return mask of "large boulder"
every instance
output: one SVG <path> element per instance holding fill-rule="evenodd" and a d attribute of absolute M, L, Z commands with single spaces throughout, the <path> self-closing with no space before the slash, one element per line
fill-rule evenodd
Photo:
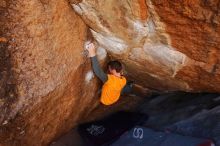
<path fill-rule="evenodd" d="M 30 146 L 34 145 L 39 146 L 47 145 L 52 140 L 73 127 L 83 120 L 102 117 L 107 111 L 97 108 L 99 104 L 97 94 L 100 87 L 92 72 L 89 59 L 83 56 L 83 46 L 86 40 L 87 32 L 87 24 L 99 45 L 99 59 L 104 60 L 107 52 L 111 58 L 122 60 L 126 68 L 126 72 L 130 79 L 143 86 L 160 90 L 179 90 L 195 92 L 203 91 L 214 92 L 220 92 L 220 70 L 219 66 L 220 22 L 220 4 L 219 0 L 207 1 L 196 1 L 146 0 L 129 0 L 125 1 L 113 0 L 33 0 L 0 0 L 0 125 L 0 146 Z M 127 102 L 131 103 L 132 99 L 128 98 L 123 104 L 130 108 Z M 93 111 L 97 115 L 89 114 Z"/>
<path fill-rule="evenodd" d="M 0 101 L 0 146 L 16 146 L 20 145 L 25 146 L 41 146 L 46 145 L 54 138 L 67 131 L 78 123 L 80 119 L 87 115 L 97 104 L 99 98 L 94 98 L 98 85 L 91 70 L 89 59 L 84 57 L 82 53 L 87 29 L 86 26 L 79 16 L 76 15 L 69 4 L 67 0 L 30 0 L 26 1 L 22 0 L 0 0 Z"/>
<path fill-rule="evenodd" d="M 129 76 L 143 86 L 163 90 L 178 90 L 194 92 L 206 91 L 211 92 L 220 92 L 220 64 L 219 60 L 220 56 L 220 0 L 196 0 L 192 1 L 184 0 L 179 1 L 167 0 L 125 0 L 127 1 L 111 0 L 106 1 L 100 0 L 70 0 L 74 9 L 91 29 L 100 46 L 106 49 L 111 56 L 120 60 L 124 63 Z"/>

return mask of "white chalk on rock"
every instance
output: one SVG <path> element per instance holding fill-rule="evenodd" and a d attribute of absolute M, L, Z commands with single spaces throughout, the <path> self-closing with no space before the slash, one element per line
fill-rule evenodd
<path fill-rule="evenodd" d="M 107 56 L 107 52 L 104 48 L 100 47 L 98 47 L 97 50 L 97 56 L 98 60 L 104 60 Z"/>
<path fill-rule="evenodd" d="M 89 57 L 88 54 L 89 56 L 89 53 L 87 49 L 90 47 L 88 46 L 92 43 L 90 41 L 86 41 L 84 44 L 84 49 L 82 53 L 81 54 L 86 57 Z"/>
<path fill-rule="evenodd" d="M 6 120 L 1 124 L 4 125 L 8 124 L 8 121 Z"/>
<path fill-rule="evenodd" d="M 91 41 L 86 41 L 84 44 L 84 49 L 88 49 L 88 48 L 91 43 Z"/>
<path fill-rule="evenodd" d="M 94 74 L 90 69 L 90 71 L 86 73 L 85 77 L 85 81 L 87 85 L 93 78 L 94 76 Z"/>
<path fill-rule="evenodd" d="M 92 31 L 93 36 L 95 37 L 99 44 L 99 45 L 103 47 L 109 51 L 114 53 L 117 54 L 122 54 L 127 52 L 128 48 L 128 46 L 125 41 L 117 37 L 113 36 L 104 35 L 100 33 L 98 33 L 94 31 Z"/>

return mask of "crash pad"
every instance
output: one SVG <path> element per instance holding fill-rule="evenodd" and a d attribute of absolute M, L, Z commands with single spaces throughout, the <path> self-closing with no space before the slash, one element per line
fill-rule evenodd
<path fill-rule="evenodd" d="M 214 144 L 211 140 L 207 139 L 191 137 L 189 136 L 185 136 L 173 133 L 167 132 L 156 131 L 148 128 L 139 126 L 136 126 L 130 130 L 122 135 L 118 140 L 111 145 L 112 146 L 215 146 Z"/>
<path fill-rule="evenodd" d="M 136 113 L 120 111 L 120 112 L 115 113 L 101 120 L 91 122 L 80 125 L 78 128 L 79 133 L 81 136 L 89 146 L 100 146 L 104 144 L 108 144 L 111 143 L 116 140 L 125 132 L 129 130 L 138 124 L 141 125 L 141 123 L 147 120 L 148 116 L 145 114 L 140 113 Z"/>

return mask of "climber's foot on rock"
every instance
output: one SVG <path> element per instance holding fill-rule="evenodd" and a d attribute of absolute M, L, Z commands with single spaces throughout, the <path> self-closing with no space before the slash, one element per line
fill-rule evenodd
<path fill-rule="evenodd" d="M 147 97 L 151 96 L 151 91 L 147 88 L 143 88 L 142 86 L 135 84 L 133 84 L 132 87 L 132 93 L 130 94 L 133 94 L 137 96 L 143 97 Z"/>
<path fill-rule="evenodd" d="M 151 91 L 150 96 L 150 98 L 153 98 L 161 95 L 162 93 L 158 91 Z"/>

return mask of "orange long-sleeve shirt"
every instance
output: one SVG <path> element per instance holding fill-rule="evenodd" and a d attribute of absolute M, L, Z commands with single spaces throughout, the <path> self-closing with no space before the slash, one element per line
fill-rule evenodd
<path fill-rule="evenodd" d="M 106 105 L 110 105 L 114 103 L 119 100 L 120 95 L 122 90 L 126 84 L 126 78 L 122 76 L 121 78 L 119 77 L 117 77 L 113 75 L 108 74 L 108 79 L 104 84 L 102 88 L 101 99 L 100 99 L 102 104 Z"/>

